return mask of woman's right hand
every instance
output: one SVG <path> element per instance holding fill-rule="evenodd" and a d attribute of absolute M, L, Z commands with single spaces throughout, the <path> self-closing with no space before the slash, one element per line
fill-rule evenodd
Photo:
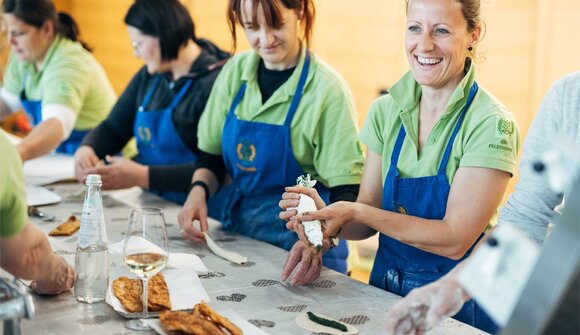
<path fill-rule="evenodd" d="M 80 183 L 84 183 L 87 175 L 87 171 L 95 167 L 98 163 L 99 159 L 92 147 L 85 145 L 77 149 L 74 155 L 74 159 L 75 163 L 74 165 L 75 177 Z"/>
<path fill-rule="evenodd" d="M 72 288 L 75 274 L 74 270 L 62 257 L 54 255 L 56 256 L 57 268 L 49 277 L 37 281 L 33 281 L 30 286 L 34 292 L 40 295 L 52 295 L 59 294 Z"/>
<path fill-rule="evenodd" d="M 208 212 L 205 191 L 202 187 L 194 187 L 190 192 L 178 216 L 178 222 L 181 228 L 181 232 L 183 237 L 196 243 L 206 244 L 205 237 L 203 233 L 208 231 L 208 225 L 207 220 Z M 198 220 L 200 224 L 200 229 L 195 228 L 194 220 Z"/>

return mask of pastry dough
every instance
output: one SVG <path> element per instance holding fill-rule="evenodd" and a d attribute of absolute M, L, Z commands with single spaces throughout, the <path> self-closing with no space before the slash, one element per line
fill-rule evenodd
<path fill-rule="evenodd" d="M 242 264 L 248 261 L 247 257 L 241 256 L 240 254 L 230 251 L 224 249 L 220 247 L 210 238 L 208 234 L 204 232 L 205 238 L 208 246 L 211 251 L 218 256 L 236 264 Z"/>

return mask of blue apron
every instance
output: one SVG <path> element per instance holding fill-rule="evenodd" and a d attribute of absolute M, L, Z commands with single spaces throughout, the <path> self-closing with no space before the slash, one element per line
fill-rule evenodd
<path fill-rule="evenodd" d="M 196 156 L 185 144 L 175 128 L 172 118 L 173 112 L 187 92 L 192 83 L 191 79 L 186 82 L 178 93 L 166 108 L 158 110 L 147 110 L 146 108 L 161 79 L 161 75 L 157 75 L 139 107 L 135 120 L 134 127 L 134 132 L 137 144 L 139 154 L 136 160 L 141 164 L 149 166 L 170 165 L 190 163 L 195 161 Z M 187 197 L 187 192 L 171 192 L 151 190 L 150 191 L 159 195 L 170 201 L 183 204 Z"/>
<path fill-rule="evenodd" d="M 42 102 L 39 100 L 31 100 L 27 99 L 25 91 L 25 86 L 27 79 L 26 74 L 23 81 L 23 85 L 20 96 L 21 103 L 29 121 L 32 126 L 35 127 L 42 121 Z M 73 130 L 69 137 L 56 148 L 56 152 L 60 153 L 73 154 L 80 145 L 86 134 L 88 134 L 89 130 Z"/>
<path fill-rule="evenodd" d="M 445 215 L 450 186 L 445 172 L 455 138 L 460 128 L 466 114 L 478 90 L 478 86 L 475 81 L 470 90 L 466 104 L 461 111 L 460 115 L 443 155 L 437 175 L 414 178 L 400 178 L 397 168 L 399 156 L 406 134 L 404 126 L 401 127 L 391 157 L 391 161 L 384 185 L 382 204 L 384 210 L 411 215 L 427 219 L 442 219 Z M 460 262 L 470 255 L 473 245 L 461 260 L 454 260 L 428 252 L 398 241 L 384 234 L 380 234 L 379 241 L 379 248 L 377 252 L 370 279 L 370 284 L 401 296 L 405 296 L 413 289 L 435 281 L 447 273 Z M 471 300 L 465 304 L 461 311 L 454 318 L 492 333 L 497 331 L 497 327 L 489 317 Z"/>
<path fill-rule="evenodd" d="M 226 167 L 233 180 L 232 184 L 223 188 L 208 204 L 209 215 L 221 220 L 225 229 L 234 231 L 253 238 L 267 242 L 287 250 L 291 249 L 298 239 L 295 233 L 286 229 L 285 222 L 278 217 L 279 211 L 278 203 L 286 185 L 295 185 L 298 176 L 305 174 L 295 158 L 291 143 L 291 124 L 301 98 L 308 73 L 310 62 L 310 53 L 307 49 L 306 57 L 295 93 L 283 125 L 278 125 L 240 120 L 236 116 L 234 112 L 245 92 L 247 83 L 242 84 L 231 106 L 224 125 L 222 139 L 222 151 Z M 348 248 L 345 241 L 340 241 L 339 246 L 327 252 L 323 257 L 323 265 L 342 273 L 346 273 L 346 259 L 348 255 Z M 318 182 L 317 190 L 328 204 L 329 190 Z"/>

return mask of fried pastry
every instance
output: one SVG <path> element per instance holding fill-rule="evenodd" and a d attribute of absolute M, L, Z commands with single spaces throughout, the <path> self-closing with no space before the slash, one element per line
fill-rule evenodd
<path fill-rule="evenodd" d="M 166 330 L 178 331 L 182 333 L 189 334 L 228 335 L 243 335 L 242 331 L 235 325 L 226 318 L 215 311 L 204 302 L 195 305 L 192 313 L 180 311 L 172 312 L 168 311 L 164 312 L 160 315 L 160 319 L 161 323 Z"/>
<path fill-rule="evenodd" d="M 208 318 L 215 324 L 229 331 L 230 334 L 235 335 L 240 335 L 242 334 L 241 330 L 226 318 L 219 314 L 203 301 L 198 304 L 194 307 L 194 315 L 198 310 L 198 313 Z"/>
<path fill-rule="evenodd" d="M 80 222 L 74 215 L 69 217 L 66 221 L 50 231 L 49 235 L 52 236 L 70 236 L 76 232 L 80 227 Z"/>
<path fill-rule="evenodd" d="M 192 334 L 199 335 L 197 334 L 212 335 L 224 335 L 225 333 L 221 331 L 219 327 L 206 319 L 197 317 L 192 314 L 182 311 L 165 311 L 160 314 L 160 320 L 165 329 L 171 331 L 176 331 L 187 334 Z"/>
<path fill-rule="evenodd" d="M 121 277 L 113 280 L 113 291 L 115 295 L 119 300 L 123 306 L 128 312 L 133 313 L 142 312 L 143 308 L 142 301 L 142 289 L 143 291 L 142 281 L 138 279 L 130 279 L 126 277 Z M 150 279 L 148 287 L 148 311 L 156 311 L 171 310 L 171 305 L 169 291 L 166 283 L 162 274 L 158 273 Z"/>

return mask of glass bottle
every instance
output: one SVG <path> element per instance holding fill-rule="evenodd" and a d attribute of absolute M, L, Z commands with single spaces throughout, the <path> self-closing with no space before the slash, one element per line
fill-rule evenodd
<path fill-rule="evenodd" d="M 101 186 L 102 184 L 100 175 L 93 174 L 86 177 L 86 193 L 82 211 L 80 231 L 79 231 L 77 248 L 75 256 L 75 277 L 74 292 L 75 298 L 79 301 L 89 303 L 104 301 L 107 294 L 109 274 L 109 256 L 105 223 L 102 203 Z"/>

